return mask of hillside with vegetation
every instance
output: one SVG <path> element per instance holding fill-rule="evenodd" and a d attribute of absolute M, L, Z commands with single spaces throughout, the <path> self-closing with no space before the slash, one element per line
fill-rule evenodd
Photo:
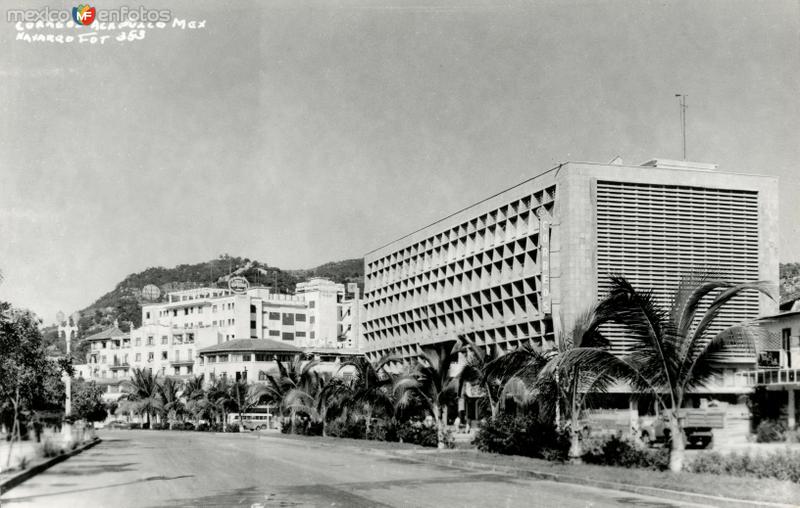
<path fill-rule="evenodd" d="M 794 262 L 796 263 L 785 263 L 780 264 L 780 290 L 781 302 L 789 301 L 800 298 L 800 263 Z"/>
<path fill-rule="evenodd" d="M 81 337 L 86 337 L 118 321 L 121 329 L 125 331 L 141 325 L 141 305 L 146 301 L 142 294 L 142 288 L 150 284 L 157 286 L 162 291 L 158 301 L 163 301 L 167 292 L 202 287 L 227 287 L 228 280 L 235 276 L 245 277 L 252 286 L 267 286 L 274 292 L 288 294 L 294 292 L 295 285 L 311 277 L 324 277 L 340 283 L 356 282 L 363 290 L 363 259 L 353 259 L 326 263 L 315 268 L 299 270 L 283 270 L 259 261 L 225 254 L 209 261 L 193 264 L 182 264 L 172 268 L 154 267 L 127 276 L 112 290 L 101 296 L 93 303 L 80 311 L 81 317 L 78 323 Z M 49 327 L 44 330 L 46 342 L 63 349 L 63 343 L 59 344 L 55 327 Z M 75 356 L 76 361 L 81 361 L 85 355 L 81 345 L 77 342 L 72 345 L 79 352 Z"/>

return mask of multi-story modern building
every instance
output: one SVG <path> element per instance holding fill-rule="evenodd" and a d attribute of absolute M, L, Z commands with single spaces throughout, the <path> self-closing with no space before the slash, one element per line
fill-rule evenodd
<path fill-rule="evenodd" d="M 318 278 L 298 285 L 296 295 L 275 294 L 262 287 L 250 288 L 240 294 L 221 288 L 199 288 L 168 293 L 165 301 L 142 306 L 142 326 L 128 333 L 120 330 L 117 324 L 85 339 L 91 344 L 86 366 L 78 369 L 82 377 L 101 381 L 112 386 L 129 377 L 133 368 L 147 368 L 162 376 L 189 376 L 208 370 L 200 368 L 202 359 L 198 353 L 202 350 L 218 346 L 227 353 L 238 354 L 242 351 L 225 346 L 246 343 L 270 343 L 273 350 L 313 353 L 318 350 L 338 350 L 342 353 L 358 349 L 360 329 L 358 325 L 358 294 L 347 300 L 344 285 Z"/>
<path fill-rule="evenodd" d="M 607 292 L 610 274 L 624 274 L 637 288 L 650 289 L 667 305 L 682 276 L 707 268 L 735 281 L 778 280 L 777 180 L 770 177 L 721 171 L 714 165 L 653 159 L 639 166 L 571 162 L 562 164 L 370 252 L 365 256 L 364 347 L 371 359 L 389 353 L 410 358 L 418 354 L 418 346 L 464 337 L 501 353 L 527 342 L 551 348 L 562 330 Z M 776 304 L 767 298 L 752 294 L 737 299 L 721 316 L 720 325 L 731 325 L 775 311 Z M 732 369 L 755 363 L 755 351 L 742 349 L 727 357 Z M 613 337 L 613 350 L 622 353 L 628 346 L 623 334 Z"/>

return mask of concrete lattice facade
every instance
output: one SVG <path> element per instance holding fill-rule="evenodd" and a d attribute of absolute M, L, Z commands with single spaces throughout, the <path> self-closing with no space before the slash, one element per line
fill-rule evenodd
<path fill-rule="evenodd" d="M 609 273 L 625 274 L 638 288 L 649 288 L 667 305 L 681 277 L 697 269 L 712 269 L 736 281 L 778 280 L 777 227 L 777 180 L 771 177 L 724 172 L 711 165 L 658 160 L 639 166 L 586 163 L 565 163 L 365 255 L 364 345 L 372 359 L 388 353 L 415 357 L 418 345 L 466 337 L 483 346 L 504 352 L 528 341 L 546 348 L 554 345 L 558 332 L 604 295 Z M 765 297 L 741 297 L 722 317 L 723 324 L 735 324 L 774 311 L 777 305 Z M 731 362 L 754 362 L 753 351 L 741 351 Z M 614 340 L 616 351 L 625 351 L 624 336 Z"/>

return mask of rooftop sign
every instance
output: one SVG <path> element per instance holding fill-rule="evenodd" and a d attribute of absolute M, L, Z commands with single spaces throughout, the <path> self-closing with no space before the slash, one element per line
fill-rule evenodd
<path fill-rule="evenodd" d="M 243 294 L 250 288 L 249 283 L 247 279 L 238 275 L 237 277 L 232 277 L 228 282 L 228 286 L 230 290 L 237 294 Z"/>

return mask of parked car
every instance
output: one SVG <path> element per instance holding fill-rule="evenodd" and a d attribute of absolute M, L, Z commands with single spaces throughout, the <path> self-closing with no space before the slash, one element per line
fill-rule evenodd
<path fill-rule="evenodd" d="M 713 441 L 713 428 L 723 428 L 725 424 L 725 411 L 721 409 L 711 409 L 684 409 L 679 411 L 679 415 L 683 420 L 683 428 L 685 436 L 685 442 L 687 446 L 696 446 L 702 448 L 707 448 L 711 446 Z M 640 419 L 641 438 L 644 443 L 661 443 L 668 444 L 670 439 L 669 415 L 663 414 L 655 417 Z"/>
<path fill-rule="evenodd" d="M 130 429 L 131 427 L 130 423 L 123 420 L 113 420 L 105 424 L 105 428 L 112 429 Z"/>

